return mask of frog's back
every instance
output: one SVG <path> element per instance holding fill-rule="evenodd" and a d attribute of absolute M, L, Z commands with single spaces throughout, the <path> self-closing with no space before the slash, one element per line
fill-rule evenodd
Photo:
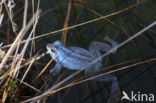
<path fill-rule="evenodd" d="M 94 57 L 90 52 L 85 49 L 77 47 L 68 47 L 68 52 L 65 53 L 67 54 L 61 55 L 66 57 L 62 57 L 66 59 L 61 60 L 61 62 L 63 65 L 65 67 L 72 70 L 78 70 L 83 67 L 90 63 L 94 58 L 92 57 Z M 69 53 L 71 54 L 68 54 Z"/>
<path fill-rule="evenodd" d="M 94 59 L 94 55 L 93 57 L 92 53 L 85 49 L 77 47 L 69 47 L 69 49 L 81 56 L 88 57 L 86 58 Z"/>

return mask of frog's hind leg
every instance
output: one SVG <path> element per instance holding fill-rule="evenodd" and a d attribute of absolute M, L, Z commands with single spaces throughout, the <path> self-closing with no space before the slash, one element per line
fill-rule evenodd
<path fill-rule="evenodd" d="M 92 80 L 94 80 L 104 82 L 111 82 L 111 88 L 110 95 L 108 101 L 108 103 L 118 103 L 120 99 L 121 93 L 119 86 L 118 81 L 116 77 L 110 74 L 106 74 L 108 75 L 105 75 L 98 77 Z M 95 70 L 91 69 L 93 70 L 89 69 L 91 70 L 87 69 L 86 69 L 85 73 L 89 75 L 91 73 Z M 88 76 L 91 77 L 97 75 L 97 73 L 92 74 L 94 75 Z"/>
<path fill-rule="evenodd" d="M 117 46 L 118 44 L 118 43 L 107 36 L 103 39 L 106 41 L 110 43 L 111 43 L 111 48 L 113 48 Z M 111 53 L 114 53 L 118 50 L 116 50 Z"/>
<path fill-rule="evenodd" d="M 101 54 L 99 50 L 98 48 L 97 50 L 97 44 L 98 46 L 99 42 L 95 42 L 95 41 L 91 43 L 89 47 L 89 51 L 92 53 L 95 58 L 97 58 L 101 56 Z"/>
<path fill-rule="evenodd" d="M 97 58 L 101 56 L 100 50 L 104 52 L 106 52 L 113 48 L 113 47 L 117 46 L 118 43 L 117 42 L 113 40 L 108 37 L 106 37 L 103 39 L 111 44 L 111 45 L 105 43 L 99 42 L 95 42 L 95 41 L 91 43 L 89 47 L 89 51 L 93 54 L 95 58 Z M 116 50 L 112 52 L 113 53 L 117 52 L 116 51 Z"/>
<path fill-rule="evenodd" d="M 96 80 L 101 81 L 112 82 L 111 87 L 110 95 L 108 101 L 108 103 L 118 103 L 120 100 L 121 96 L 121 92 L 119 86 L 118 81 L 116 77 L 110 74 L 108 74 L 97 78 Z"/>

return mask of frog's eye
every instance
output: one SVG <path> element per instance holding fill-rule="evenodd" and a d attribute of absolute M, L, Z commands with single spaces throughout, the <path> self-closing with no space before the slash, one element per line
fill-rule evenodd
<path fill-rule="evenodd" d="M 53 48 L 50 50 L 55 53 L 56 53 L 56 50 Z"/>

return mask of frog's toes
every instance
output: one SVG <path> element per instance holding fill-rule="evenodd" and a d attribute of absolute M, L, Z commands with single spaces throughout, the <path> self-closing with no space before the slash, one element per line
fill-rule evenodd
<path fill-rule="evenodd" d="M 110 43 L 111 43 L 111 48 L 113 48 L 117 46 L 118 44 L 119 43 L 113 40 L 107 36 L 103 39 L 106 41 Z M 114 49 L 112 52 L 114 55 L 117 51 L 117 49 Z"/>
<path fill-rule="evenodd" d="M 119 103 L 121 97 L 121 93 L 120 89 L 116 89 L 116 91 L 111 92 L 110 96 L 108 100 L 108 103 Z"/>

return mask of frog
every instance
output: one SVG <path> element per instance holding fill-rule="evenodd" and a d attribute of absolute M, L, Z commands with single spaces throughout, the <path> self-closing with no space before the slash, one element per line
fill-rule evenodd
<path fill-rule="evenodd" d="M 57 40 L 52 43 L 48 44 L 47 45 L 46 47 L 52 57 L 56 63 L 55 65 L 50 71 L 51 74 L 55 75 L 59 73 L 63 67 L 68 69 L 71 70 L 79 70 L 81 69 L 93 61 L 101 56 L 101 51 L 103 52 L 107 52 L 114 47 L 118 45 L 118 43 L 107 36 L 103 39 L 108 43 L 99 42 L 95 41 L 91 42 L 89 46 L 89 50 L 79 47 L 69 47 L 63 44 L 61 41 Z M 107 74 L 96 78 L 94 80 L 102 82 L 111 82 L 111 86 L 110 95 L 108 99 L 107 103 L 115 103 L 119 102 L 120 98 L 120 94 L 121 94 L 117 77 L 111 74 Z M 103 67 L 102 60 L 101 58 L 100 60 L 89 66 L 85 69 L 85 73 L 86 75 L 92 73 L 93 73 L 99 70 Z M 115 54 L 117 51 L 118 50 L 114 50 L 111 54 Z"/>

